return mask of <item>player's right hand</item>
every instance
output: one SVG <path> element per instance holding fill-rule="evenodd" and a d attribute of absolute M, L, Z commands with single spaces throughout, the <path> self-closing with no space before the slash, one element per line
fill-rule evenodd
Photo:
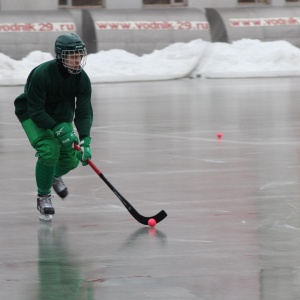
<path fill-rule="evenodd" d="M 72 146 L 74 142 L 78 144 L 79 142 L 77 137 L 72 129 L 71 130 L 67 123 L 63 122 L 64 123 L 60 123 L 53 128 L 53 131 L 55 136 L 63 146 L 67 147 Z"/>

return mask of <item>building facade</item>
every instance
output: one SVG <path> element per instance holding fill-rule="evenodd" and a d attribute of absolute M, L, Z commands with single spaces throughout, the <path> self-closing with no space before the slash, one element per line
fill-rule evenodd
<path fill-rule="evenodd" d="M 50 0 L 41 0 L 37 1 L 33 0 L 0 0 L 0 11 L 23 10 L 53 10 L 61 8 L 73 9 L 90 8 L 115 9 L 136 9 L 158 7 L 185 7 L 203 9 L 208 8 L 235 8 L 248 6 L 253 7 L 253 6 L 257 7 L 258 6 L 262 7 L 266 6 L 273 7 L 282 7 L 292 5 L 300 5 L 300 0 L 221 0 Z"/>
<path fill-rule="evenodd" d="M 102 50 L 121 49 L 139 55 L 143 55 L 177 42 L 187 42 L 197 39 L 213 42 L 224 42 L 229 43 L 244 38 L 258 39 L 264 41 L 285 40 L 300 48 L 300 15 L 300 0 L 138 0 L 22 0 L 0 0 L 0 52 L 10 56 L 15 59 L 20 59 L 26 56 L 30 52 L 36 50 L 53 53 L 53 44 L 58 35 L 68 33 L 75 32 L 81 36 L 86 43 L 89 53 L 94 53 Z"/>

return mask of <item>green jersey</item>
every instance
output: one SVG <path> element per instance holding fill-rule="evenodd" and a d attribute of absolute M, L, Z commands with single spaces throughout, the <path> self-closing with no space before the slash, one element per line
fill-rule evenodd
<path fill-rule="evenodd" d="M 80 137 L 90 136 L 90 130 L 92 125 L 93 113 L 91 103 L 91 85 L 89 77 L 84 70 L 77 74 L 72 75 L 67 73 L 68 72 L 53 59 L 40 65 L 33 69 L 29 75 L 23 92 L 15 101 L 15 113 L 21 123 L 30 118 L 39 127 L 45 129 L 51 129 L 57 124 L 63 122 L 74 122 Z"/>

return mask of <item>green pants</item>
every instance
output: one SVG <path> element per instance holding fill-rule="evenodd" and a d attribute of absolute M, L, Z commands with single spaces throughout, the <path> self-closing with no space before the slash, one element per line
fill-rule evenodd
<path fill-rule="evenodd" d="M 58 177 L 67 174 L 70 170 L 74 169 L 78 166 L 79 162 L 76 156 L 76 151 L 71 147 L 63 147 L 54 135 L 52 130 L 46 130 L 38 127 L 30 118 L 21 123 L 24 130 L 32 146 L 37 151 L 35 156 L 39 158 L 36 165 L 36 180 L 39 194 L 50 194 L 52 183 L 55 175 Z M 67 123 L 70 127 L 73 131 L 72 123 Z"/>

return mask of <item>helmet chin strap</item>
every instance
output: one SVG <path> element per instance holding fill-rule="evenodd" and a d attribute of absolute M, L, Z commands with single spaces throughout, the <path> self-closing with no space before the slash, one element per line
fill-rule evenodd
<path fill-rule="evenodd" d="M 65 65 L 64 67 L 67 71 L 69 73 L 73 75 L 74 74 L 79 74 L 82 70 L 82 68 L 78 69 L 78 70 L 66 67 Z"/>

